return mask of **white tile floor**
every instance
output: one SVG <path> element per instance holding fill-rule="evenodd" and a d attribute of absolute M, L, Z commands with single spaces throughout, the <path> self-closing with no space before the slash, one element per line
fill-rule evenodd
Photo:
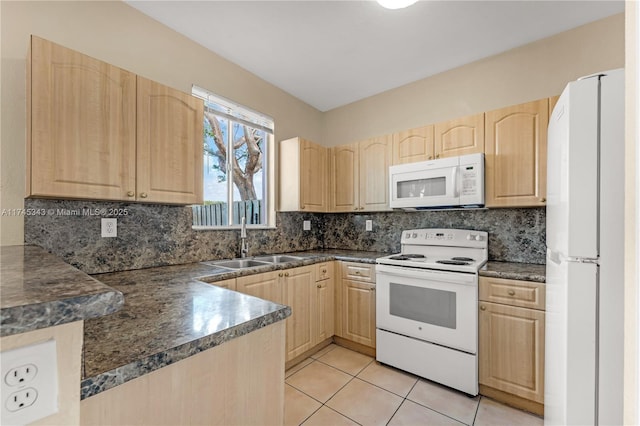
<path fill-rule="evenodd" d="M 378 363 L 370 357 L 333 344 L 285 372 L 285 425 L 321 425 L 328 426 L 351 425 L 506 425 L 542 425 L 544 421 L 540 417 L 508 407 L 488 398 L 479 396 L 472 398 L 462 393 Z"/>

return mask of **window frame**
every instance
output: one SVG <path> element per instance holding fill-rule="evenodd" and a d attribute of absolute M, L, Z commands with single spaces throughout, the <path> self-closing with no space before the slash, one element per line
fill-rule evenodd
<path fill-rule="evenodd" d="M 192 85 L 192 96 L 203 99 L 207 109 L 207 102 L 212 103 L 224 108 L 227 112 L 213 110 L 218 116 L 227 119 L 229 124 L 228 134 L 230 139 L 234 122 L 264 131 L 267 138 L 263 152 L 263 160 L 264 178 L 262 195 L 264 199 L 264 217 L 265 223 L 259 224 L 246 224 L 247 229 L 276 229 L 275 183 L 275 127 L 274 120 L 269 116 L 251 109 L 213 93 L 196 85 Z M 232 212 L 234 184 L 232 175 L 231 158 L 235 151 L 231 151 L 227 156 L 227 219 L 228 225 L 193 225 L 193 211 L 192 214 L 192 229 L 197 231 L 204 230 L 227 230 L 240 229 L 242 224 L 232 224 Z M 225 141 L 228 147 L 230 141 Z"/>

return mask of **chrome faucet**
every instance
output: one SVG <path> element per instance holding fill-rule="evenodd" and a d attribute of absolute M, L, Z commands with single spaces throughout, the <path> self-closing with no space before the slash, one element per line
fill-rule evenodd
<path fill-rule="evenodd" d="M 240 252 L 241 258 L 245 258 L 247 256 L 248 252 L 248 245 L 246 241 L 247 236 L 246 231 L 246 219 L 243 215 L 241 222 L 241 231 L 240 235 L 241 241 L 241 250 Z"/>

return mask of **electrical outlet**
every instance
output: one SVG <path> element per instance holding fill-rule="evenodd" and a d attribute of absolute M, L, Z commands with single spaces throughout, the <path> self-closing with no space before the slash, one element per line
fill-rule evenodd
<path fill-rule="evenodd" d="M 0 423 L 4 425 L 25 425 L 58 412 L 57 352 L 55 339 L 2 352 L 0 352 L 1 392 L 1 414 Z"/>
<path fill-rule="evenodd" d="M 366 220 L 365 224 L 366 230 L 367 231 L 372 231 L 372 220 Z"/>
<path fill-rule="evenodd" d="M 37 372 L 37 367 L 32 364 L 25 364 L 9 370 L 5 377 L 5 383 L 9 386 L 18 386 L 24 384 L 26 385 L 29 382 L 36 376 Z"/>
<path fill-rule="evenodd" d="M 117 218 L 101 218 L 101 237 L 117 237 Z"/>
<path fill-rule="evenodd" d="M 311 221 L 309 220 L 304 220 L 303 223 L 303 229 L 304 231 L 308 231 L 311 230 Z"/>
<path fill-rule="evenodd" d="M 9 395 L 5 404 L 7 409 L 11 412 L 16 412 L 22 410 L 31 406 L 36 402 L 38 396 L 37 391 L 33 388 L 26 388 L 13 393 Z"/>

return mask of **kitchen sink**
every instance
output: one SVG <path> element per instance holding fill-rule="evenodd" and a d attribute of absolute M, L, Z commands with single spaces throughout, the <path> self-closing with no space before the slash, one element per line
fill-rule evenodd
<path fill-rule="evenodd" d="M 270 263 L 251 259 L 232 259 L 234 260 L 229 260 L 210 262 L 205 262 L 210 265 L 228 268 L 233 269 L 240 269 L 258 267 L 262 266 L 266 266 Z"/>
<path fill-rule="evenodd" d="M 273 264 L 283 263 L 301 260 L 302 258 L 294 256 L 284 255 L 269 255 L 265 256 L 259 256 L 254 258 L 255 260 L 264 262 L 275 263 Z"/>

